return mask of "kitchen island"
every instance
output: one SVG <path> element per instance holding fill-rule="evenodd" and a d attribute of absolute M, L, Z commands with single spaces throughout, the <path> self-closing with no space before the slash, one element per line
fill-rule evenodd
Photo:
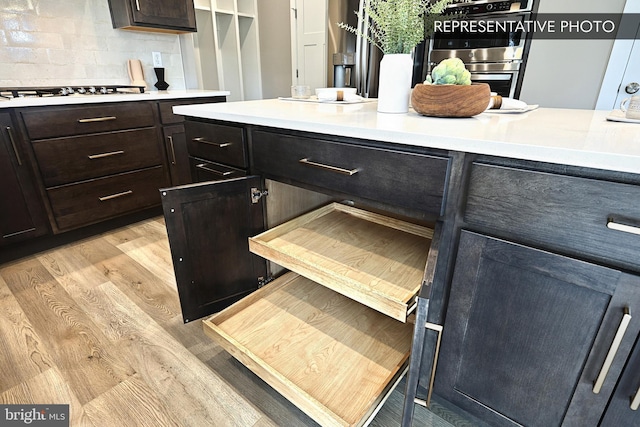
<path fill-rule="evenodd" d="M 630 315 L 640 304 L 640 134 L 636 124 L 609 122 L 605 111 L 539 109 L 520 114 L 486 113 L 467 119 L 433 119 L 415 114 L 378 114 L 374 102 L 341 105 L 277 100 L 174 107 L 174 113 L 187 116 L 186 127 L 198 130 L 197 139 L 215 142 L 223 153 L 227 144 L 216 135 L 234 128 L 248 151 L 247 171 L 254 176 L 163 191 L 163 202 L 171 246 L 182 252 L 172 254 L 184 313 L 183 295 L 210 297 L 202 289 L 232 261 L 240 269 L 256 269 L 255 254 L 282 265 L 319 286 L 326 287 L 370 310 L 360 315 L 369 319 L 382 314 L 394 322 L 414 322 L 402 425 L 411 425 L 414 402 L 428 404 L 433 393 L 491 425 L 631 425 L 639 422 L 628 397 L 640 399 L 638 379 L 632 373 L 640 366 L 640 320 Z M 216 303 L 240 301 L 203 322 L 209 336 L 322 425 L 361 425 L 367 422 L 399 375 L 407 340 L 391 345 L 400 352 L 397 371 L 374 380 L 365 373 L 351 373 L 333 350 L 350 341 L 341 338 L 344 326 L 328 329 L 336 343 L 316 352 L 305 347 L 282 351 L 279 357 L 302 356 L 312 371 L 321 369 L 317 384 L 280 371 L 272 353 L 261 356 L 239 337 L 246 331 L 229 332 L 223 326 L 264 300 L 278 303 L 278 293 L 295 282 L 288 273 L 270 282 L 269 270 L 264 265 L 246 277 L 253 282 L 231 299 L 215 296 Z M 405 285 L 404 255 L 383 250 L 396 240 L 373 226 L 337 228 L 334 242 L 317 249 L 309 263 L 309 250 L 296 249 L 317 232 L 307 221 L 324 216 L 321 210 L 283 224 L 284 234 L 271 216 L 278 206 L 311 199 L 305 191 L 326 196 L 351 209 L 358 218 L 375 218 L 375 224 L 424 235 L 427 243 L 408 252 L 424 257 L 425 267 L 416 297 L 402 300 L 407 312 L 390 314 L 377 303 L 382 277 L 370 274 L 363 254 L 324 275 L 316 274 L 316 263 L 350 254 L 341 244 L 365 245 L 372 258 L 391 262 L 385 282 Z M 380 391 L 356 417 L 335 402 L 335 391 L 324 385 L 331 372 L 350 372 L 342 381 L 363 381 L 362 395 L 372 386 Z M 290 231 L 299 237 L 278 249 L 257 249 L 256 242 L 287 239 Z M 234 254 L 216 265 L 219 249 L 203 247 L 206 240 Z M 321 307 L 306 318 L 310 324 L 332 316 Z M 369 278 L 352 287 L 340 277 L 362 274 Z M 198 298 L 190 304 L 221 310 L 214 302 Z M 196 267 L 196 278 L 187 276 L 181 285 L 180 272 Z M 308 211 L 312 204 L 299 203 L 298 214 Z M 269 336 L 278 342 L 279 332 L 269 329 Z M 382 335 L 374 335 L 378 345 L 386 343 Z M 239 242 L 229 242 L 229 229 Z M 266 224 L 269 231 L 254 238 Z"/>

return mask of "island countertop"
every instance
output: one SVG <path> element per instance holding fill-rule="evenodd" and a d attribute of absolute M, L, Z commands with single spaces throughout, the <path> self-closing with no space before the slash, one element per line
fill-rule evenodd
<path fill-rule="evenodd" d="M 421 116 L 411 109 L 405 114 L 376 113 L 376 101 L 353 104 L 319 103 L 272 99 L 266 100 L 177 106 L 173 108 L 175 114 L 208 119 L 333 135 L 457 151 L 633 173 L 640 173 L 640 124 L 606 121 L 610 111 L 540 108 L 524 113 L 483 113 L 471 118 L 435 118 Z"/>

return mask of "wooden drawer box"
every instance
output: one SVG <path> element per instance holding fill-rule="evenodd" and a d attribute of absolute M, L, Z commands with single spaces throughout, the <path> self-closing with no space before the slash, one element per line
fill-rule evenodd
<path fill-rule="evenodd" d="M 45 186 L 49 187 L 108 175 L 162 164 L 162 157 L 155 128 L 145 128 L 136 130 L 122 131 L 93 135 L 35 141 L 33 145 Z"/>
<path fill-rule="evenodd" d="M 188 151 L 191 156 L 202 158 L 207 160 L 225 164 L 240 168 L 248 168 L 248 163 L 245 145 L 244 130 L 238 127 L 192 121 L 186 121 L 185 126 Z"/>
<path fill-rule="evenodd" d="M 399 206 L 422 212 L 431 216 L 439 216 L 441 213 L 449 164 L 449 159 L 445 157 L 408 153 L 390 150 L 294 136 L 262 131 L 255 131 L 252 136 L 253 159 L 256 170 L 278 178 L 290 179 L 297 182 L 320 186 L 352 196 L 378 201 L 394 206 Z"/>
<path fill-rule="evenodd" d="M 235 178 L 243 176 L 246 176 L 246 171 L 241 169 L 232 168 L 232 167 L 194 157 L 190 157 L 189 159 L 191 171 L 191 177 L 193 182 L 219 181 L 219 180 Z"/>
<path fill-rule="evenodd" d="M 63 230 L 98 222 L 105 219 L 132 211 L 142 209 L 160 204 L 160 198 L 159 189 L 169 184 L 161 165 L 151 168 L 82 182 L 48 189 L 47 192 L 56 221 L 59 229 Z"/>
<path fill-rule="evenodd" d="M 360 426 L 365 422 L 390 387 L 394 385 L 394 379 L 400 376 L 410 353 L 412 325 L 401 323 L 296 274 L 288 273 L 202 323 L 206 334 L 280 393 L 323 426 Z"/>
<path fill-rule="evenodd" d="M 476 163 L 473 167 L 470 182 L 470 188 L 464 220 L 471 225 L 478 225 L 495 231 L 502 236 L 582 256 L 586 255 L 615 266 L 640 271 L 640 235 L 611 229 L 614 225 L 609 223 L 612 219 L 617 223 L 640 227 L 640 187 L 626 184 Z"/>
<path fill-rule="evenodd" d="M 154 126 L 154 116 L 152 104 L 147 102 L 122 102 L 115 104 L 102 104 L 56 107 L 31 108 L 24 110 L 22 114 L 29 136 L 32 140 L 45 138 L 112 131 L 117 130 Z"/>
<path fill-rule="evenodd" d="M 329 288 L 402 322 L 406 321 L 408 312 L 414 307 L 416 293 L 420 290 L 433 230 L 340 204 L 333 203 L 278 226 L 250 239 L 249 246 L 251 251 Z"/>

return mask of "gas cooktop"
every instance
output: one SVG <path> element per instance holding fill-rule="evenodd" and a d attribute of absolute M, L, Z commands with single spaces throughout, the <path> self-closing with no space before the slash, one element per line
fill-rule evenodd
<path fill-rule="evenodd" d="M 64 86 L 42 87 L 8 87 L 6 88 L 0 87 L 0 98 L 9 99 L 15 98 L 38 97 L 63 96 L 77 96 L 81 95 L 86 96 L 117 94 L 121 94 L 144 93 L 146 87 L 142 86 L 114 85 L 98 85 L 94 86 Z"/>

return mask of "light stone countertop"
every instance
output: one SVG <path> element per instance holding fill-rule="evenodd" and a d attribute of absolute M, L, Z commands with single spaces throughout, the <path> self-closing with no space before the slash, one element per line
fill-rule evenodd
<path fill-rule="evenodd" d="M 375 102 L 352 104 L 317 103 L 271 99 L 265 100 L 177 106 L 173 108 L 174 113 L 187 116 L 334 135 L 434 148 L 585 167 L 625 172 L 640 173 L 640 124 L 606 121 L 609 111 L 540 108 L 529 112 L 516 114 L 484 113 L 471 118 L 435 118 L 421 116 L 410 109 L 408 114 L 393 114 L 377 113 Z"/>
<path fill-rule="evenodd" d="M 0 98 L 0 110 L 4 108 L 30 107 L 60 105 L 67 105 L 88 104 L 114 102 L 141 101 L 145 100 L 150 101 L 168 100 L 172 99 L 223 96 L 227 96 L 231 93 L 228 91 L 204 90 L 173 90 L 166 91 L 148 90 L 143 93 L 96 95 L 82 95 L 60 96 L 32 97 L 8 99 Z"/>

